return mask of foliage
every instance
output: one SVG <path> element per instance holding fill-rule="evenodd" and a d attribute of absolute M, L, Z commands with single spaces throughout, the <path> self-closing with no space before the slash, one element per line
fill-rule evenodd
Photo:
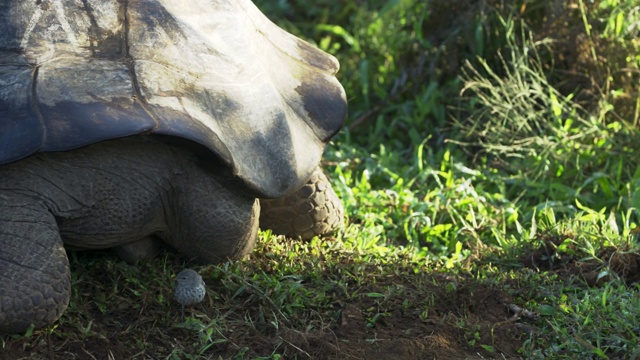
<path fill-rule="evenodd" d="M 358 7 L 348 7 L 333 21 L 326 17 L 306 33 L 339 58 L 343 66 L 341 78 L 349 94 L 352 108 L 347 130 L 335 140 L 326 157 L 334 167 L 336 185 L 347 206 L 349 222 L 341 237 L 370 252 L 393 253 L 394 246 L 410 246 L 418 258 L 426 257 L 448 268 L 471 267 L 488 277 L 482 266 L 487 260 L 513 270 L 522 266 L 522 254 L 544 244 L 549 230 L 564 240 L 554 246 L 554 256 L 542 256 L 563 264 L 589 264 L 600 277 L 615 275 L 606 249 L 617 249 L 622 253 L 637 253 L 635 229 L 638 224 L 640 164 L 637 157 L 640 71 L 639 9 L 634 1 L 518 1 L 510 7 L 494 0 L 481 3 L 397 1 L 367 2 Z M 638 353 L 632 329 L 623 333 L 585 330 L 601 303 L 632 317 L 631 308 L 638 303 L 637 289 L 616 282 L 606 286 L 607 300 L 598 295 L 600 290 L 580 287 L 567 288 L 546 284 L 543 310 L 573 301 L 571 317 L 555 313 L 546 334 L 555 334 L 557 340 L 541 337 L 526 343 L 522 350 L 531 357 L 578 356 L 615 356 L 622 353 Z M 632 320 L 622 315 L 603 326 L 609 328 Z M 531 275 L 534 282 L 547 281 L 538 273 Z M 345 15 L 353 25 L 344 26 Z M 296 1 L 311 8 L 311 2 Z"/>

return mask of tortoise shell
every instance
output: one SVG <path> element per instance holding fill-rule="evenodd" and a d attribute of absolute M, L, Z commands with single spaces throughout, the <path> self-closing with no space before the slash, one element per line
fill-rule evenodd
<path fill-rule="evenodd" d="M 319 162 L 325 145 L 342 126 L 346 113 L 345 92 L 335 77 L 339 64 L 335 58 L 286 32 L 268 20 L 250 0 L 128 0 L 10 0 L 0 3 L 0 163 L 14 162 L 37 152 L 66 151 L 104 140 L 139 134 L 161 134 L 184 138 L 204 145 L 229 165 L 235 175 L 264 197 L 280 197 L 302 186 Z"/>

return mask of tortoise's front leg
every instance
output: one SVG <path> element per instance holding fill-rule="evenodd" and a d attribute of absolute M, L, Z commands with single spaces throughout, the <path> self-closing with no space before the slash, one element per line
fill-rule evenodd
<path fill-rule="evenodd" d="M 0 333 L 22 333 L 32 324 L 38 327 L 46 326 L 58 319 L 67 308 L 70 295 L 70 275 L 69 264 L 55 219 L 42 203 L 34 203 L 33 199 L 0 192 Z"/>
<path fill-rule="evenodd" d="M 320 167 L 318 167 L 304 186 L 296 192 L 286 197 L 274 199 L 260 199 L 261 208 L 260 221 L 260 227 L 264 229 L 270 229 L 276 234 L 308 240 L 315 236 L 320 236 L 328 234 L 340 228 L 342 224 L 344 211 L 343 206 Z"/>
<path fill-rule="evenodd" d="M 247 194 L 231 179 L 203 169 L 194 167 L 187 172 L 186 181 L 176 181 L 177 190 L 174 194 L 177 205 L 170 216 L 169 231 L 163 234 L 158 234 L 164 241 L 173 247 L 187 259 L 209 263 L 218 263 L 233 259 L 238 259 L 252 251 L 256 243 L 258 230 L 258 221 L 260 209 L 259 202 L 251 194 Z"/>

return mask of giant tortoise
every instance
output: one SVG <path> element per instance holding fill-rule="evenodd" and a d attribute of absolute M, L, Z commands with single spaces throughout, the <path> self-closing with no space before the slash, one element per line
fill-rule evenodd
<path fill-rule="evenodd" d="M 257 232 L 261 198 L 281 199 L 268 209 L 270 224 L 293 236 L 309 237 L 329 230 L 340 216 L 339 202 L 318 168 L 325 145 L 341 127 L 347 112 L 344 90 L 334 76 L 339 67 L 336 59 L 275 26 L 248 0 L 3 0 L 0 4 L 0 244 L 0 333 L 22 332 L 32 324 L 38 327 L 53 323 L 67 307 L 70 293 L 70 269 L 64 246 L 75 249 L 119 248 L 135 257 L 138 245 L 146 252 L 149 236 L 154 235 L 189 259 L 212 263 L 239 257 L 253 250 Z"/>

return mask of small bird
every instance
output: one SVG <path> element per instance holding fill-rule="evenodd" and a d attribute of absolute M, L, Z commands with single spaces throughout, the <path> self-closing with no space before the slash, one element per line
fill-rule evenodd
<path fill-rule="evenodd" d="M 196 271 L 189 269 L 184 269 L 177 275 L 174 293 L 177 302 L 181 304 L 181 313 L 184 318 L 184 310 L 185 306 L 191 306 L 199 303 L 204 299 L 205 293 L 205 284 L 201 276 Z"/>

